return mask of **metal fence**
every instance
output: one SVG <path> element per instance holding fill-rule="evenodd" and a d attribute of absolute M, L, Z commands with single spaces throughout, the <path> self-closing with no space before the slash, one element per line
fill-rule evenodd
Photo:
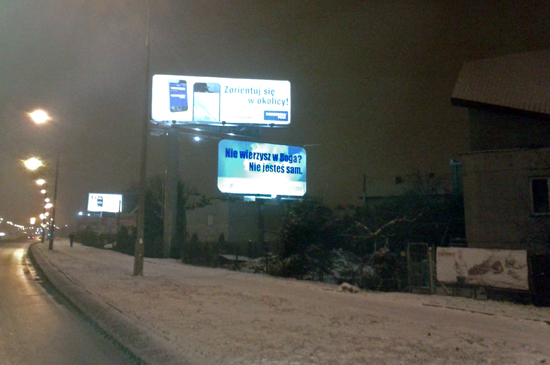
<path fill-rule="evenodd" d="M 419 292 L 423 293 L 427 292 L 431 294 L 435 294 L 434 262 L 433 249 L 426 243 L 409 243 L 407 247 L 407 258 L 408 274 L 409 290 L 412 292 Z"/>

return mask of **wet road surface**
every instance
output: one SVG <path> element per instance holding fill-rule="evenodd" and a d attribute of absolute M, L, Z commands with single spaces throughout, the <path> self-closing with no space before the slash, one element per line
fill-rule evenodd
<path fill-rule="evenodd" d="M 90 323 L 46 281 L 35 270 L 26 254 L 30 242 L 9 243 L 0 241 L 0 364 L 132 364 L 136 361 Z"/>

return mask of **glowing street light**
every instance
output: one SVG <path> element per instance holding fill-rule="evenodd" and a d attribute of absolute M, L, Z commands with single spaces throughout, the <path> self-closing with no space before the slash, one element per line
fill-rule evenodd
<path fill-rule="evenodd" d="M 48 202 L 49 204 L 50 200 L 49 198 L 45 198 L 44 200 L 47 204 Z"/>
<path fill-rule="evenodd" d="M 57 152 L 57 156 L 54 185 L 53 206 L 52 212 L 50 229 L 49 246 L 49 250 L 53 249 L 54 238 L 55 230 L 54 232 L 55 222 L 55 213 L 57 197 L 57 192 L 59 168 L 60 150 L 58 146 Z M 47 112 L 43 110 L 39 109 L 28 114 L 35 124 L 44 124 L 51 119 Z M 52 206 L 49 202 L 48 205 Z M 43 230 L 43 236 L 45 232 Z M 43 237 L 42 242 L 45 239 Z"/>
<path fill-rule="evenodd" d="M 37 169 L 42 166 L 43 166 L 43 164 L 41 160 L 35 157 L 33 157 L 23 161 L 24 164 L 26 168 L 32 171 L 33 171 Z"/>
<path fill-rule="evenodd" d="M 53 205 L 52 203 L 48 203 L 44 206 L 46 209 L 49 209 L 54 206 Z"/>
<path fill-rule="evenodd" d="M 37 218 L 34 217 L 30 218 L 30 224 L 31 226 L 35 224 L 36 223 L 36 219 Z"/>
<path fill-rule="evenodd" d="M 40 214 L 40 218 L 42 221 L 41 227 L 42 229 L 41 238 L 41 242 L 44 243 L 45 237 L 45 228 L 46 224 L 45 223 L 46 215 L 44 214 Z M 45 180 L 41 178 L 37 180 L 36 181 L 37 185 L 42 186 L 46 184 L 46 180 Z M 47 190 L 43 188 L 43 189 L 40 190 L 41 194 L 45 195 L 47 192 Z M 44 208 L 44 213 L 46 213 L 46 208 Z"/>
<path fill-rule="evenodd" d="M 36 124 L 43 124 L 50 120 L 52 120 L 51 119 L 48 114 L 44 110 L 38 109 L 28 114 L 31 118 Z"/>

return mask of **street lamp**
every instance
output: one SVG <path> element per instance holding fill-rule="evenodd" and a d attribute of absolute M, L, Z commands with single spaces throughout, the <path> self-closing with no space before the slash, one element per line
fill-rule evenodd
<path fill-rule="evenodd" d="M 45 238 L 46 220 L 47 215 L 46 208 L 44 208 L 44 214 L 40 214 L 40 219 L 42 220 L 41 227 L 41 243 L 44 243 Z M 41 178 L 37 180 L 36 181 L 37 185 L 42 186 L 46 185 L 46 180 L 45 180 Z M 40 190 L 41 194 L 46 194 L 47 192 L 48 191 L 44 188 Z"/>
<path fill-rule="evenodd" d="M 139 176 L 139 189 L 137 238 L 135 243 L 134 256 L 134 269 L 133 276 L 143 276 L 144 254 L 145 209 L 146 182 L 147 148 L 147 144 L 149 133 L 149 119 L 148 104 L 150 101 L 150 63 L 151 59 L 150 44 L 150 5 L 149 0 L 147 0 L 147 22 L 145 43 L 146 59 L 145 81 L 146 91 L 143 107 L 143 122 L 142 127 Z"/>
<path fill-rule="evenodd" d="M 50 120 L 51 119 L 48 114 L 44 110 L 38 109 L 34 111 L 27 114 L 31 117 L 31 119 L 37 124 L 43 124 Z"/>
<path fill-rule="evenodd" d="M 59 169 L 59 161 L 60 151 L 58 146 L 57 154 L 55 176 L 54 185 L 54 189 L 53 206 L 50 223 L 49 250 L 53 250 L 55 222 L 55 217 L 57 194 L 58 179 Z M 46 111 L 39 109 L 28 114 L 35 124 L 44 124 L 51 119 Z"/>
<path fill-rule="evenodd" d="M 28 159 L 23 161 L 24 164 L 26 168 L 32 171 L 34 171 L 40 167 L 44 165 L 43 164 L 41 160 L 35 157 L 32 157 Z"/>
<path fill-rule="evenodd" d="M 40 167 L 44 165 L 42 161 L 35 157 L 33 157 L 28 159 L 23 161 L 23 162 L 25 166 L 28 170 L 35 171 Z M 37 185 L 42 186 L 47 182 L 43 179 L 41 178 L 36 180 Z M 45 230 L 44 227 L 45 223 L 43 218 L 42 229 L 42 236 L 41 240 L 43 244 L 44 241 Z M 46 193 L 46 189 L 42 189 L 40 193 L 45 194 Z M 46 208 L 44 208 L 44 213 L 46 210 Z"/>

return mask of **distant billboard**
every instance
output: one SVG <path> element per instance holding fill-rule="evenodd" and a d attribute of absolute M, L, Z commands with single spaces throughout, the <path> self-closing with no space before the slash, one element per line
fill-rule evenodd
<path fill-rule="evenodd" d="M 306 192 L 306 151 L 300 147 L 259 143 L 245 141 L 223 140 L 219 142 L 218 161 L 218 187 L 221 192 L 225 193 L 278 196 L 303 196 Z"/>
<path fill-rule="evenodd" d="M 122 195 L 118 194 L 107 194 L 93 193 L 89 193 L 88 204 L 87 210 L 90 212 L 111 212 L 116 213 L 122 210 Z"/>
<path fill-rule="evenodd" d="M 489 249 L 437 247 L 437 280 L 444 283 L 456 283 L 522 290 L 529 290 L 528 278 L 527 251 L 521 250 L 503 250 Z"/>
<path fill-rule="evenodd" d="M 272 80 L 241 79 L 169 75 L 154 75 L 152 83 L 152 101 L 151 116 L 154 121 L 173 121 L 178 124 L 193 123 L 198 124 L 221 125 L 255 124 L 260 125 L 290 125 L 291 98 L 289 81 Z"/>

